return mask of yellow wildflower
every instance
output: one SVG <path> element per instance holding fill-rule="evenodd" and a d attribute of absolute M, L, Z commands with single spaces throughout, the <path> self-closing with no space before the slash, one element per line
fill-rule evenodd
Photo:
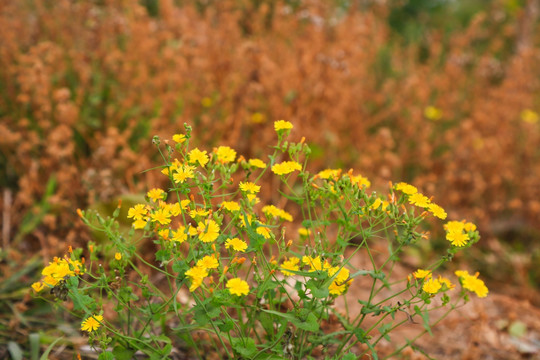
<path fill-rule="evenodd" d="M 417 279 L 431 278 L 432 274 L 431 270 L 427 270 L 419 269 L 417 271 L 413 273 L 413 276 Z"/>
<path fill-rule="evenodd" d="M 234 278 L 227 281 L 226 286 L 231 294 L 238 296 L 247 295 L 249 292 L 249 286 L 247 282 L 239 278 Z"/>
<path fill-rule="evenodd" d="M 81 330 L 89 332 L 92 332 L 96 330 L 101 326 L 101 322 L 103 321 L 103 316 L 101 315 L 93 315 L 85 319 L 81 324 Z"/>
<path fill-rule="evenodd" d="M 219 263 L 216 257 L 212 255 L 213 256 L 204 256 L 202 259 L 198 260 L 196 265 L 199 267 L 209 269 L 213 269 L 218 268 L 219 264 Z"/>
<path fill-rule="evenodd" d="M 270 239 L 272 234 L 270 229 L 266 227 L 257 227 L 256 232 L 258 233 L 256 234 L 262 235 L 266 240 Z"/>
<path fill-rule="evenodd" d="M 122 259 L 122 254 L 118 252 L 116 252 L 115 255 L 115 259 L 119 261 L 120 260 Z"/>
<path fill-rule="evenodd" d="M 236 251 L 243 252 L 246 250 L 248 246 L 246 242 L 238 238 L 232 238 L 234 239 L 230 239 L 226 240 L 225 245 L 226 248 L 229 249 L 231 248 Z"/>
<path fill-rule="evenodd" d="M 440 290 L 442 286 L 440 282 L 438 280 L 434 279 L 430 279 L 424 282 L 422 289 L 423 291 L 431 294 L 435 294 Z"/>
<path fill-rule="evenodd" d="M 193 164 L 197 164 L 198 163 L 203 167 L 208 163 L 209 159 L 208 154 L 207 156 L 207 151 L 202 151 L 197 148 L 191 150 L 188 155 L 189 157 L 189 163 Z"/>
<path fill-rule="evenodd" d="M 143 219 L 138 219 L 132 223 L 133 228 L 136 229 L 144 229 L 147 223 L 147 220 Z"/>
<path fill-rule="evenodd" d="M 415 193 L 411 195 L 410 195 L 408 199 L 409 203 L 416 206 L 425 208 L 429 206 L 430 204 L 430 199 L 425 196 L 419 193 Z"/>
<path fill-rule="evenodd" d="M 262 161 L 262 160 L 256 158 L 254 159 L 250 159 L 248 162 L 250 166 L 258 168 L 266 168 L 267 164 Z"/>
<path fill-rule="evenodd" d="M 164 200 L 165 197 L 166 199 L 166 194 L 164 190 L 157 188 L 155 188 L 148 191 L 147 195 L 152 201 L 156 202 L 159 200 Z"/>
<path fill-rule="evenodd" d="M 290 257 L 290 258 L 282 263 L 281 268 L 282 273 L 286 276 L 292 276 L 295 274 L 289 271 L 299 271 L 299 265 L 300 259 L 296 257 Z"/>
<path fill-rule="evenodd" d="M 400 191 L 408 195 L 412 195 L 418 192 L 417 188 L 412 185 L 402 182 L 399 183 L 395 185 L 395 189 Z"/>
<path fill-rule="evenodd" d="M 234 161 L 236 157 L 236 151 L 231 148 L 227 146 L 219 146 L 216 151 L 217 157 L 218 162 L 223 163 L 221 164 L 229 163 Z"/>
<path fill-rule="evenodd" d="M 273 172 L 277 175 L 285 175 L 293 172 L 296 170 L 301 170 L 302 168 L 301 164 L 295 161 L 286 161 L 281 163 L 273 165 L 272 168 L 272 172 Z"/>
<path fill-rule="evenodd" d="M 447 214 L 443 208 L 437 204 L 431 203 L 432 204 L 428 204 L 428 209 L 434 216 L 444 220 L 447 216 Z"/>
<path fill-rule="evenodd" d="M 239 186 L 240 190 L 246 193 L 257 193 L 259 192 L 261 187 L 260 186 L 255 184 L 256 183 L 248 182 L 240 182 Z"/>
<path fill-rule="evenodd" d="M 532 124 L 536 123 L 539 121 L 540 117 L 537 112 L 534 111 L 530 109 L 526 109 L 521 112 L 521 118 L 524 122 Z"/>
<path fill-rule="evenodd" d="M 199 222 L 198 225 L 197 229 L 199 236 L 200 240 L 203 242 L 212 242 L 216 240 L 218 238 L 219 234 L 219 225 L 213 220 L 206 220 L 203 222 Z"/>
<path fill-rule="evenodd" d="M 440 120 L 442 117 L 442 111 L 439 109 L 433 106 L 429 106 L 424 109 L 424 116 L 428 119 L 434 121 Z"/>
<path fill-rule="evenodd" d="M 293 128 L 293 124 L 290 122 L 283 120 L 279 120 L 274 122 L 274 128 L 276 132 L 278 132 L 282 130 L 289 130 Z"/>
<path fill-rule="evenodd" d="M 185 135 L 183 134 L 176 134 L 172 136 L 174 142 L 175 141 L 177 143 L 183 143 L 187 139 Z"/>
<path fill-rule="evenodd" d="M 147 213 L 146 205 L 142 204 L 137 204 L 129 209 L 128 212 L 128 218 L 133 218 L 134 220 L 138 220 L 143 218 Z"/>
<path fill-rule="evenodd" d="M 155 213 L 150 214 L 150 218 L 151 218 L 153 222 L 158 222 L 162 225 L 168 225 L 171 221 L 170 217 L 171 215 L 169 211 L 165 209 L 159 209 L 154 212 Z"/>
<path fill-rule="evenodd" d="M 240 206 L 238 202 L 232 201 L 223 201 L 221 205 L 223 208 L 231 212 L 235 212 L 240 210 Z"/>

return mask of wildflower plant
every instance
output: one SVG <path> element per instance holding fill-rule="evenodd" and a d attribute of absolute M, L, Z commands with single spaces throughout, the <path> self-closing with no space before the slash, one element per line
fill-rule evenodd
<path fill-rule="evenodd" d="M 138 350 L 153 359 L 167 358 L 179 341 L 201 359 L 209 348 L 228 358 L 264 359 L 306 359 L 321 354 L 327 358 L 352 358 L 366 352 L 377 358 L 377 344 L 400 326 L 418 321 L 428 333 L 431 325 L 468 300 L 469 292 L 483 298 L 489 292 L 482 280 L 466 271 L 457 271 L 457 282 L 434 273 L 458 252 L 471 246 L 480 239 L 475 226 L 468 222 L 450 221 L 443 224 L 448 242 L 448 250 L 431 265 L 400 278 L 394 271 L 405 249 L 430 239 L 422 225 L 429 216 L 438 221 L 446 220 L 446 211 L 410 184 L 391 185 L 385 195 L 369 191 L 370 180 L 354 172 L 329 169 L 310 175 L 306 163 L 311 150 L 303 139 L 298 143 L 286 140 L 294 126 L 289 122 L 281 120 L 274 123 L 278 141 L 268 159 L 246 159 L 225 145 L 210 151 L 190 147 L 191 128 L 186 125 L 184 134 L 175 134 L 172 142 L 153 138 L 165 165 L 151 171 L 159 171 L 171 181 L 168 189 L 151 188 L 146 195 L 147 202 L 132 206 L 127 213 L 132 229 L 126 234 L 119 225 L 120 206 L 109 219 L 96 213 L 79 211 L 80 218 L 92 229 L 107 234 L 106 244 L 90 244 L 84 258 L 82 249 L 72 251 L 63 259 L 56 259 L 43 270 L 43 279 L 33 285 L 34 291 L 47 297 L 45 289 L 51 289 L 57 302 L 72 301 L 71 312 L 82 319 L 81 330 L 88 333 L 90 344 L 102 350 L 99 359 L 130 358 Z M 263 190 L 276 192 L 287 201 L 286 208 L 264 203 L 259 196 Z M 264 189 L 262 180 L 266 175 L 279 177 L 279 188 Z M 353 266 L 355 256 L 367 259 L 367 267 Z M 142 253 L 141 248 L 153 242 L 155 254 Z M 409 339 L 396 353 L 411 345 L 415 339 Z M 346 296 L 357 283 L 355 298 Z M 189 301 L 181 300 L 184 293 L 189 293 Z"/>

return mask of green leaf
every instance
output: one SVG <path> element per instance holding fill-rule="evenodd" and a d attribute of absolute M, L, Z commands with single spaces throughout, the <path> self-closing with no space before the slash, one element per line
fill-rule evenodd
<path fill-rule="evenodd" d="M 37 333 L 31 333 L 30 335 L 29 333 L 30 353 L 30 359 L 33 360 L 38 360 L 39 356 L 40 344 L 40 335 Z"/>
<path fill-rule="evenodd" d="M 427 310 L 422 311 L 418 306 L 415 306 L 414 309 L 416 314 L 417 314 L 422 317 L 423 321 L 423 326 L 426 331 L 432 336 L 433 336 L 429 322 L 429 314 Z"/>
<path fill-rule="evenodd" d="M 128 349 L 120 345 L 116 345 L 118 346 L 115 346 L 112 352 L 112 354 L 116 360 L 128 360 L 132 359 L 134 354 L 135 354 L 136 350 L 132 349 Z"/>
<path fill-rule="evenodd" d="M 103 352 L 99 354 L 98 359 L 99 360 L 115 360 L 115 358 L 112 352 Z"/>
<path fill-rule="evenodd" d="M 311 290 L 312 295 L 316 298 L 325 298 L 329 296 L 329 290 L 328 288 L 324 283 L 322 287 L 317 281 L 311 279 L 310 280 L 306 282 L 306 287 L 310 290 Z"/>
<path fill-rule="evenodd" d="M 228 319 L 222 323 L 218 325 L 218 328 L 223 332 L 227 333 L 232 329 L 234 328 L 234 323 L 232 320 Z"/>
<path fill-rule="evenodd" d="M 45 351 L 40 358 L 40 360 L 47 360 L 50 352 L 51 352 L 55 344 L 62 339 L 63 339 L 63 337 L 59 337 L 61 338 L 58 338 L 50 344 L 46 350 Z"/>
<path fill-rule="evenodd" d="M 343 360 L 356 360 L 357 358 L 357 356 L 356 355 L 352 353 L 347 353 L 349 354 L 344 355 L 342 359 Z"/>
<path fill-rule="evenodd" d="M 386 323 L 388 324 L 384 324 L 378 328 L 378 330 L 383 336 L 386 340 L 390 341 L 390 338 L 388 334 L 392 328 L 392 323 Z"/>
<path fill-rule="evenodd" d="M 8 350 L 11 356 L 12 360 L 21 360 L 23 359 L 23 355 L 22 350 L 18 344 L 12 341 L 9 341 L 8 344 Z"/>
<path fill-rule="evenodd" d="M 231 338 L 231 345 L 234 351 L 243 357 L 250 358 L 254 356 L 257 351 L 257 348 L 253 339 L 249 338 Z"/>
<path fill-rule="evenodd" d="M 307 309 L 301 309 L 297 317 L 293 317 L 293 320 L 290 322 L 299 329 L 307 331 L 314 332 L 319 330 L 319 323 L 317 317 L 311 312 Z"/>

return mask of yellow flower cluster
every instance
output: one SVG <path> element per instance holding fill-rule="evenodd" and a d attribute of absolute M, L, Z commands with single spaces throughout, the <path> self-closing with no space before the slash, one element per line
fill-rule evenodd
<path fill-rule="evenodd" d="M 454 273 L 459 277 L 462 287 L 467 290 L 475 293 L 478 297 L 482 298 L 487 296 L 489 291 L 487 287 L 483 281 L 478 278 L 479 272 L 474 275 L 470 275 L 467 271 L 459 270 Z"/>
<path fill-rule="evenodd" d="M 276 132 L 282 131 L 285 130 L 291 130 L 293 127 L 292 123 L 289 122 L 284 120 L 279 120 L 275 122 L 274 123 L 274 128 Z"/>
<path fill-rule="evenodd" d="M 302 165 L 295 161 L 286 161 L 281 163 L 273 165 L 271 169 L 274 174 L 279 175 L 285 175 L 293 172 L 297 170 L 302 170 Z"/>
<path fill-rule="evenodd" d="M 451 244 L 458 247 L 462 247 L 466 245 L 470 239 L 469 232 L 475 231 L 476 227 L 473 223 L 462 221 L 449 221 L 443 226 L 446 231 L 446 239 L 451 242 Z"/>
<path fill-rule="evenodd" d="M 327 261 L 322 261 L 320 256 L 315 257 L 307 256 L 303 256 L 301 260 L 296 257 L 291 257 L 283 262 L 280 267 L 282 273 L 286 276 L 293 276 L 295 271 L 301 271 L 300 261 L 305 266 L 309 266 L 309 272 L 318 271 L 326 271 L 330 277 L 333 277 L 333 281 L 329 286 L 329 293 L 332 295 L 338 296 L 346 292 L 353 280 L 354 279 L 349 279 L 350 273 L 347 268 L 340 266 L 333 266 Z"/>
<path fill-rule="evenodd" d="M 423 280 L 422 290 L 427 293 L 432 294 L 436 294 L 441 291 L 452 290 L 455 286 L 449 279 L 439 276 L 436 280 L 432 276 L 432 271 L 430 270 L 419 269 L 413 273 L 414 278 L 417 279 Z"/>
<path fill-rule="evenodd" d="M 294 220 L 293 219 L 292 215 L 285 211 L 276 207 L 273 205 L 267 205 L 262 208 L 262 212 L 268 217 L 266 218 L 274 217 L 282 219 L 282 220 L 291 222 Z"/>
<path fill-rule="evenodd" d="M 397 190 L 402 192 L 407 195 L 409 203 L 418 207 L 424 208 L 430 212 L 436 217 L 444 220 L 448 216 L 444 209 L 440 206 L 434 203 L 432 203 L 430 199 L 424 195 L 418 192 L 417 188 L 412 185 L 402 182 L 396 184 L 394 188 Z"/>
<path fill-rule="evenodd" d="M 217 161 L 223 164 L 229 163 L 234 161 L 236 157 L 236 151 L 231 148 L 227 146 L 219 146 L 216 150 L 215 148 L 215 152 L 217 155 Z"/>
<path fill-rule="evenodd" d="M 67 259 L 63 259 L 55 257 L 52 262 L 42 270 L 43 277 L 41 281 L 33 283 L 32 288 L 37 292 L 41 291 L 45 286 L 50 287 L 54 287 L 61 281 L 68 277 L 79 275 L 83 272 L 83 266 L 80 261 L 76 260 Z"/>

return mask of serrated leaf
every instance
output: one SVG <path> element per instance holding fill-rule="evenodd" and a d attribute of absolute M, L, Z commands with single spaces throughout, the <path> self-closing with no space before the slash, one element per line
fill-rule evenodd
<path fill-rule="evenodd" d="M 325 298 L 329 296 L 329 290 L 327 286 L 322 286 L 312 279 L 306 282 L 306 287 L 310 290 L 311 290 L 312 295 L 316 298 Z"/>
<path fill-rule="evenodd" d="M 246 358 L 250 358 L 257 352 L 257 348 L 253 339 L 249 338 L 231 338 L 231 345 L 235 352 L 242 356 Z"/>

